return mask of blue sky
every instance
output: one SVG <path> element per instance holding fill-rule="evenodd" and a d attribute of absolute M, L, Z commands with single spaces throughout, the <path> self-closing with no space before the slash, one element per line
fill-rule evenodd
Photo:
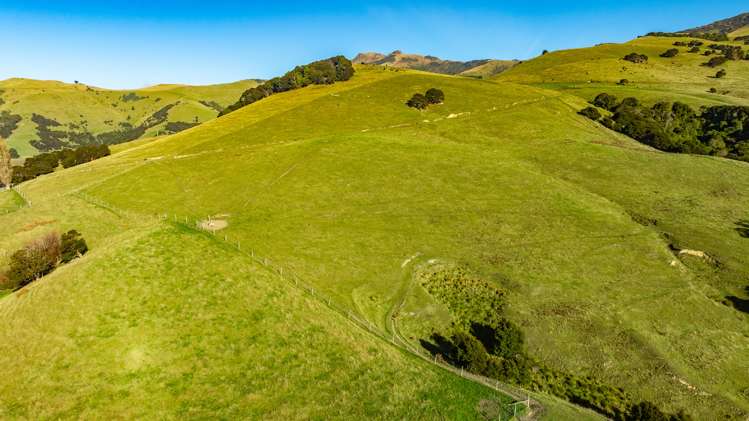
<path fill-rule="evenodd" d="M 588 46 L 603 42 L 621 42 L 650 31 L 672 31 L 700 25 L 748 11 L 745 1 L 607 1 L 473 1 L 467 6 L 461 2 L 364 2 L 331 0 L 302 2 L 192 1 L 70 1 L 0 0 L 0 28 L 3 38 L 0 78 L 21 77 L 81 82 L 109 88 L 135 88 L 158 83 L 180 83 L 203 84 L 226 82 L 247 78 L 267 78 L 281 74 L 295 65 L 337 54 L 353 57 L 359 51 L 389 52 L 396 49 L 458 60 L 486 58 L 531 58 L 544 49 L 552 50 Z"/>

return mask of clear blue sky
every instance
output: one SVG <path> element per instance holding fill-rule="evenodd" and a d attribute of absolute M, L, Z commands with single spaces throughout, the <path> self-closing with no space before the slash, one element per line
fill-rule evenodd
<path fill-rule="evenodd" d="M 396 49 L 459 60 L 486 58 L 530 58 L 541 51 L 588 46 L 603 42 L 621 42 L 650 31 L 671 31 L 696 26 L 749 11 L 746 1 L 637 0 L 559 1 L 472 1 L 468 6 L 461 2 L 346 2 L 335 0 L 298 2 L 288 1 L 255 3 L 246 1 L 141 1 L 72 1 L 0 0 L 0 32 L 2 36 L 0 78 L 21 77 L 81 82 L 109 88 L 132 88 L 159 83 L 181 83 L 202 84 L 226 82 L 247 78 L 269 78 L 283 73 L 295 65 L 337 54 L 353 57 L 359 51 L 389 52 Z"/>

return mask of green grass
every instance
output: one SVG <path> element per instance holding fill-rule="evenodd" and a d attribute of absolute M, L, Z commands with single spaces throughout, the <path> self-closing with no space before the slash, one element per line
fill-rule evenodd
<path fill-rule="evenodd" d="M 595 47 L 552 52 L 521 64 L 497 76 L 496 80 L 531 84 L 554 88 L 559 87 L 566 92 L 587 98 L 603 91 L 624 95 L 632 95 L 655 100 L 659 97 L 678 99 L 694 105 L 712 105 L 716 104 L 749 105 L 749 66 L 747 61 L 731 61 L 718 68 L 701 67 L 710 57 L 687 52 L 688 47 L 672 47 L 675 41 L 689 41 L 689 38 L 670 38 L 644 37 L 622 44 L 603 44 Z M 635 64 L 621 59 L 626 55 L 633 52 L 645 54 L 650 58 L 647 64 Z M 670 48 L 679 48 L 679 55 L 673 58 L 663 58 L 659 55 Z M 728 76 L 722 80 L 713 77 L 719 68 L 726 68 Z M 622 79 L 628 79 L 631 84 L 622 88 L 615 84 Z M 700 51 L 705 51 L 712 42 L 706 41 Z M 710 88 L 716 88 L 721 94 L 709 94 Z M 732 44 L 743 46 L 743 42 Z"/>
<path fill-rule="evenodd" d="M 120 122 L 127 122 L 135 126 L 167 104 L 178 104 L 169 111 L 167 122 L 192 122 L 196 120 L 201 123 L 215 118 L 218 112 L 199 101 L 213 101 L 222 106 L 226 106 L 234 102 L 245 89 L 256 85 L 257 81 L 249 80 L 226 84 L 203 86 L 173 85 L 159 85 L 149 88 L 130 90 L 108 90 L 80 84 L 70 84 L 54 81 L 44 81 L 24 79 L 9 79 L 0 82 L 0 88 L 5 103 L 0 106 L 0 111 L 6 110 L 23 118 L 18 127 L 7 140 L 10 147 L 15 148 L 21 156 L 30 156 L 38 152 L 29 142 L 39 138 L 36 132 L 38 126 L 31 120 L 32 114 L 36 113 L 55 120 L 64 125 L 86 121 L 88 130 L 95 135 L 117 129 Z M 164 129 L 166 122 L 146 132 L 146 136 L 152 136 Z M 143 98 L 135 101 L 124 101 L 123 96 L 132 93 Z M 75 107 L 68 106 L 75 103 Z"/>
<path fill-rule="evenodd" d="M 749 333 L 746 316 L 717 302 L 726 294 L 736 294 L 746 285 L 749 242 L 734 231 L 737 220 L 746 219 L 749 205 L 749 165 L 710 157 L 658 153 L 575 114 L 585 103 L 580 97 L 542 87 L 362 67 L 351 81 L 330 86 L 316 86 L 273 96 L 191 130 L 137 145 L 105 159 L 38 178 L 22 186 L 36 206 L 0 218 L 0 246 L 11 249 L 42 230 L 17 232 L 13 227 L 52 217 L 60 227 L 78 226 L 97 250 L 115 247 L 126 223 L 137 233 L 149 220 L 90 206 L 72 193 L 79 190 L 139 215 L 165 213 L 196 218 L 225 214 L 230 226 L 221 232 L 304 279 L 385 330 L 389 314 L 401 298 L 413 268 L 404 262 L 411 256 L 456 262 L 508 291 L 508 316 L 526 331 L 529 352 L 547 365 L 621 386 L 638 399 L 649 399 L 669 410 L 685 409 L 699 419 L 743 415 L 749 410 L 744 371 Z M 194 245 L 181 234 L 169 247 L 176 261 L 164 264 L 165 252 L 125 248 L 124 266 L 108 265 L 122 277 L 154 271 L 147 279 L 171 276 L 156 269 L 161 264 L 186 277 L 237 267 L 218 255 L 213 242 Z M 722 269 L 713 269 L 674 256 L 660 232 L 667 232 L 684 248 L 704 250 L 722 262 Z M 446 102 L 421 113 L 403 105 L 410 95 L 436 86 L 445 92 Z M 164 312 L 188 311 L 188 297 L 216 296 L 212 289 L 188 286 L 185 295 L 163 303 Z M 548 419 L 580 419 L 584 414 L 542 395 Z M 22 320 L 53 316 L 53 305 L 29 307 Z M 323 377 L 310 388 L 325 402 L 332 377 Z M 633 221 L 632 212 L 658 220 L 658 226 L 648 228 Z M 418 294 L 408 305 L 413 313 L 432 304 Z M 403 407 L 384 414 L 399 418 L 417 414 Z M 206 317 L 222 312 L 223 306 L 203 306 Z M 264 352 L 285 355 L 285 350 L 268 342 Z M 106 291 L 119 287 L 116 275 L 108 275 Z M 295 310 L 291 300 L 277 303 L 280 312 Z M 181 294 L 175 280 L 165 281 L 172 293 Z M 164 293 L 144 289 L 141 300 Z M 264 409 L 278 401 L 260 396 Z M 76 282 L 93 282 L 94 275 L 81 275 Z M 75 276 L 76 266 L 54 277 Z M 189 251 L 194 246 L 210 257 L 205 259 Z M 82 320 L 80 329 L 91 329 L 95 322 Z M 71 357 L 73 366 L 83 365 L 84 357 Z M 340 390 L 349 390 L 353 382 L 336 383 Z M 113 404 L 139 401 L 126 396 Z M 20 384 L 18 380 L 8 380 L 1 388 Z M 107 295 L 93 291 L 85 300 Z M 384 384 L 368 380 L 374 390 Z M 379 394 L 366 402 L 383 402 Z M 238 314 L 224 316 L 235 324 Z M 240 381 L 231 377 L 225 388 Z M 137 314 L 151 314 L 145 306 Z"/>
<path fill-rule="evenodd" d="M 170 226 L 151 226 L 134 231 L 111 247 L 100 247 L 83 259 L 61 269 L 24 291 L 0 301 L 3 324 L 0 343 L 2 371 L 0 415 L 4 418 L 197 418 L 330 419 L 377 418 L 381 419 L 474 418 L 480 400 L 496 401 L 492 392 L 420 361 L 367 333 L 255 264 L 243 255 L 205 235 Z M 55 310 L 40 314 L 40 306 Z"/>

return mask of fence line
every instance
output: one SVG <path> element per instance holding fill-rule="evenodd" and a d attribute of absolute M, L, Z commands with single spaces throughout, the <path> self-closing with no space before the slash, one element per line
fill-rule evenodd
<path fill-rule="evenodd" d="M 246 247 L 242 248 L 240 240 L 234 240 L 226 234 L 218 235 L 216 230 L 209 229 L 205 223 L 210 221 L 210 217 L 200 220 L 185 216 L 179 216 L 174 213 L 166 213 L 146 214 L 122 209 L 101 199 L 80 191 L 73 194 L 90 203 L 121 215 L 136 217 L 141 219 L 145 216 L 151 217 L 157 221 L 167 222 L 210 235 L 217 241 L 227 244 L 262 267 L 275 273 L 282 279 L 342 316 L 362 329 L 404 351 L 442 369 L 491 389 L 516 400 L 507 406 L 512 406 L 513 417 L 518 417 L 517 405 L 522 405 L 530 414 L 520 415 L 520 419 L 534 419 L 535 411 L 543 408 L 539 402 L 530 397 L 531 393 L 521 388 L 504 383 L 497 380 L 471 373 L 438 360 L 426 351 L 415 348 L 407 341 L 399 337 L 394 330 L 391 335 L 380 329 L 369 321 L 358 316 L 345 306 L 338 303 L 306 282 L 298 275 L 292 271 L 284 270 L 282 266 L 276 264 L 266 257 L 259 256 L 254 249 Z"/>
<path fill-rule="evenodd" d="M 517 405 L 522 404 L 525 410 L 532 411 L 542 409 L 542 405 L 536 400 L 531 398 L 531 393 L 519 387 L 506 384 L 497 380 L 465 371 L 439 360 L 424 350 L 416 348 L 393 332 L 392 335 L 380 329 L 367 320 L 358 316 L 345 306 L 338 303 L 306 282 L 298 275 L 292 271 L 286 270 L 265 257 L 261 257 L 251 248 L 242 248 L 239 240 L 233 240 L 227 234 L 217 235 L 217 231 L 206 227 L 203 222 L 208 222 L 210 218 L 199 220 L 186 217 L 180 217 L 175 214 L 160 214 L 156 216 L 162 221 L 169 222 L 202 232 L 213 237 L 217 241 L 223 242 L 233 247 L 240 253 L 266 269 L 273 272 L 293 286 L 365 330 L 396 347 L 429 363 L 464 378 L 480 384 L 515 400 L 512 404 L 513 417 L 517 417 Z M 532 413 L 527 416 L 533 420 Z"/>

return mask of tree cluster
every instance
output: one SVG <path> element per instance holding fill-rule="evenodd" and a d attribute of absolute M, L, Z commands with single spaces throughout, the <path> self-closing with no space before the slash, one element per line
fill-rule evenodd
<path fill-rule="evenodd" d="M 0 138 L 6 139 L 10 137 L 13 132 L 18 127 L 18 123 L 23 119 L 20 115 L 12 114 L 7 110 L 3 110 L 0 114 Z"/>
<path fill-rule="evenodd" d="M 61 165 L 65 168 L 76 166 L 88 162 L 110 155 L 110 148 L 106 145 L 91 145 L 87 146 L 83 146 L 73 149 L 65 149 L 57 151 L 42 153 L 32 157 L 27 158 L 22 166 L 13 166 L 13 184 L 17 184 L 54 171 L 57 167 Z"/>
<path fill-rule="evenodd" d="M 634 53 L 627 54 L 624 58 L 623 56 L 623 60 L 638 64 L 645 63 L 649 60 L 648 56 L 644 54 L 640 54 L 636 53 L 632 52 Z"/>
<path fill-rule="evenodd" d="M 699 113 L 687 105 L 679 102 L 660 102 L 650 107 L 643 106 L 636 98 L 625 98 L 620 102 L 612 95 L 602 93 L 591 102 L 593 106 L 581 111 L 582 115 L 600 122 L 609 128 L 657 149 L 669 152 L 699 154 L 720 156 L 749 162 L 749 106 L 713 106 L 701 108 Z M 603 117 L 598 108 L 608 111 L 612 115 Z"/>
<path fill-rule="evenodd" d="M 688 37 L 702 39 L 710 41 L 728 41 L 728 36 L 723 33 L 700 33 L 696 32 L 688 33 L 657 32 L 651 32 L 646 34 L 646 36 L 661 37 Z"/>
<path fill-rule="evenodd" d="M 442 90 L 435 88 L 430 88 L 425 94 L 417 93 L 412 96 L 406 103 L 407 106 L 421 110 L 428 108 L 429 105 L 440 104 L 444 102 L 445 96 Z"/>
<path fill-rule="evenodd" d="M 84 254 L 88 251 L 88 247 L 81 234 L 74 230 L 70 230 L 61 236 L 55 232 L 49 233 L 31 242 L 11 255 L 9 268 L 3 277 L 3 289 L 13 289 L 22 287 L 53 271 L 59 265 L 67 263 Z"/>
<path fill-rule="evenodd" d="M 274 78 L 256 87 L 250 88 L 243 93 L 238 102 L 221 111 L 219 115 L 224 115 L 274 94 L 305 87 L 311 85 L 332 84 L 336 82 L 349 80 L 353 75 L 355 71 L 351 62 L 343 56 L 336 56 L 328 59 L 317 61 L 303 66 L 299 66 L 282 76 Z"/>

